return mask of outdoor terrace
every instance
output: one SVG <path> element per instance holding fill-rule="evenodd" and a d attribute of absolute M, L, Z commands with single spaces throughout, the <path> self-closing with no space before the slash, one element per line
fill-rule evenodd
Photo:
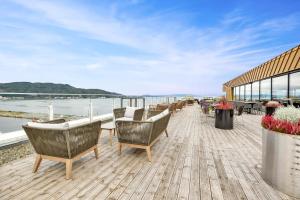
<path fill-rule="evenodd" d="M 75 162 L 73 166 L 73 180 L 65 180 L 65 164 L 43 160 L 40 169 L 36 174 L 32 173 L 32 169 L 35 157 L 31 155 L 23 159 L 17 160 L 0 167 L 0 199 L 123 199 L 205 199 L 267 199 L 271 200 L 282 199 L 293 199 L 277 191 L 265 183 L 260 175 L 261 159 L 261 128 L 259 115 L 245 114 L 236 121 L 233 130 L 222 130 L 214 128 L 214 119 L 205 117 L 197 105 L 186 107 L 171 117 L 168 129 L 169 136 L 168 138 L 163 134 L 158 141 L 152 148 L 152 163 L 148 162 L 145 150 L 125 148 L 120 157 L 118 154 L 116 137 L 112 146 L 109 145 L 108 134 L 103 133 L 100 139 L 100 156 L 97 161 L 92 153 Z"/>

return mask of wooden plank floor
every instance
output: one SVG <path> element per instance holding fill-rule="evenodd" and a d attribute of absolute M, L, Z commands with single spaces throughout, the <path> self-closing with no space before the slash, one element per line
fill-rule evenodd
<path fill-rule="evenodd" d="M 128 148 L 124 149 L 120 157 L 117 153 L 117 141 L 114 137 L 114 145 L 110 147 L 107 134 L 103 134 L 100 140 L 100 158 L 95 160 L 94 155 L 90 154 L 75 162 L 73 169 L 73 180 L 64 180 L 65 169 L 63 164 L 49 161 L 42 161 L 41 167 L 36 174 L 31 173 L 34 160 L 34 155 L 13 162 L 0 167 L 0 199 L 123 199 L 171 199 L 189 199 L 193 200 L 226 199 L 230 200 L 239 199 L 266 199 L 270 200 L 285 199 L 293 199 L 275 190 L 264 182 L 260 176 L 261 156 L 261 139 L 260 116 L 256 115 L 244 115 L 235 120 L 235 130 L 225 131 L 214 128 L 214 119 L 202 116 L 199 106 L 189 106 L 172 116 L 168 129 L 169 139 L 163 134 L 152 149 L 153 163 L 148 162 L 145 151 Z"/>

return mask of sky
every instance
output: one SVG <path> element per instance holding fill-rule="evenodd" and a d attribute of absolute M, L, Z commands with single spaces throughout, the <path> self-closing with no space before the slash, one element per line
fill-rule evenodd
<path fill-rule="evenodd" d="M 0 82 L 26 81 L 63 83 L 83 88 L 97 88 L 129 95 L 138 95 L 149 94 L 156 95 L 179 94 L 190 94 L 210 96 L 223 94 L 222 84 L 293 47 L 300 44 L 300 1 L 290 0 L 234 0 L 228 1 L 214 0 L 66 0 L 0 0 Z"/>

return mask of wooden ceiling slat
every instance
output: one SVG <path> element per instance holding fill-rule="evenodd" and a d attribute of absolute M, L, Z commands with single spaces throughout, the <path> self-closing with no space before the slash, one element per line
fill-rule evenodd
<path fill-rule="evenodd" d="M 297 49 L 293 49 L 291 53 L 290 58 L 287 64 L 287 67 L 290 72 L 292 65 L 292 64 L 296 54 L 297 54 Z"/>
<path fill-rule="evenodd" d="M 268 70 L 267 77 L 273 76 L 275 73 L 277 67 L 279 63 L 280 57 L 280 56 L 273 59 L 270 66 Z"/>
<path fill-rule="evenodd" d="M 292 53 L 290 50 L 289 52 L 285 57 L 285 59 L 282 68 L 283 66 L 283 70 L 281 71 L 285 72 L 288 72 L 288 67 L 287 66 L 288 62 L 290 59 Z"/>
<path fill-rule="evenodd" d="M 271 76 L 279 74 L 284 73 L 291 70 L 300 69 L 300 45 L 297 46 L 266 62 L 258 66 L 239 76 L 225 83 L 227 87 L 232 87 L 245 84 L 267 78 Z"/>
<path fill-rule="evenodd" d="M 285 70 L 282 69 L 285 69 L 281 66 L 283 66 L 283 62 L 286 56 L 286 54 L 284 54 L 280 57 L 277 68 L 274 75 L 276 75 L 281 73 Z"/>
<path fill-rule="evenodd" d="M 256 80 L 260 79 L 261 75 L 261 70 L 262 72 L 263 67 L 265 64 L 266 63 L 262 64 L 257 70 L 256 68 Z"/>
<path fill-rule="evenodd" d="M 263 78 L 262 77 L 263 72 L 262 74 L 262 72 L 264 68 L 264 67 L 266 64 L 267 63 L 263 63 L 257 70 L 256 68 L 256 80 Z"/>
<path fill-rule="evenodd" d="M 262 76 L 262 78 L 263 80 L 266 76 L 267 78 L 267 73 L 269 68 L 271 65 L 271 61 L 268 61 L 268 62 L 264 68 Z"/>
<path fill-rule="evenodd" d="M 294 59 L 292 63 L 291 70 L 293 70 L 297 69 L 297 64 L 299 60 L 300 56 L 300 52 L 299 47 L 295 55 Z"/>

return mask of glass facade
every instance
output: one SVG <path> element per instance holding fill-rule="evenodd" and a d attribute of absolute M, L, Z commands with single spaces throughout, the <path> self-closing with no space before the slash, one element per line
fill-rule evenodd
<path fill-rule="evenodd" d="M 244 101 L 245 99 L 245 95 L 244 97 L 245 93 L 245 86 L 243 85 L 241 86 L 240 87 L 240 96 L 239 100 Z"/>
<path fill-rule="evenodd" d="M 236 91 L 235 100 L 239 100 L 240 91 L 240 87 L 235 87 Z"/>
<path fill-rule="evenodd" d="M 271 80 L 270 78 L 268 79 L 262 80 L 260 83 L 260 100 L 270 100 L 271 98 Z"/>
<path fill-rule="evenodd" d="M 289 94 L 290 98 L 297 99 L 295 98 L 299 99 L 300 97 L 300 72 L 298 72 L 290 74 L 290 78 L 289 80 L 290 82 L 289 87 L 290 85 Z"/>
<path fill-rule="evenodd" d="M 291 73 L 258 81 L 244 85 L 238 86 L 234 88 L 234 99 L 242 101 L 261 101 L 275 99 L 273 100 L 280 99 L 290 98 L 294 99 L 294 106 L 295 102 L 300 105 L 300 71 Z"/>
<path fill-rule="evenodd" d="M 247 101 L 251 101 L 251 84 L 247 84 L 246 86 L 245 84 L 245 100 Z"/>
<path fill-rule="evenodd" d="M 285 76 L 281 76 L 272 78 L 272 99 L 280 99 L 287 98 L 288 92 L 288 75 L 283 75 Z"/>
<path fill-rule="evenodd" d="M 259 100 L 259 92 L 260 88 L 259 90 L 260 85 L 259 87 L 259 81 L 255 82 L 253 82 L 252 85 L 252 100 L 255 101 Z"/>

